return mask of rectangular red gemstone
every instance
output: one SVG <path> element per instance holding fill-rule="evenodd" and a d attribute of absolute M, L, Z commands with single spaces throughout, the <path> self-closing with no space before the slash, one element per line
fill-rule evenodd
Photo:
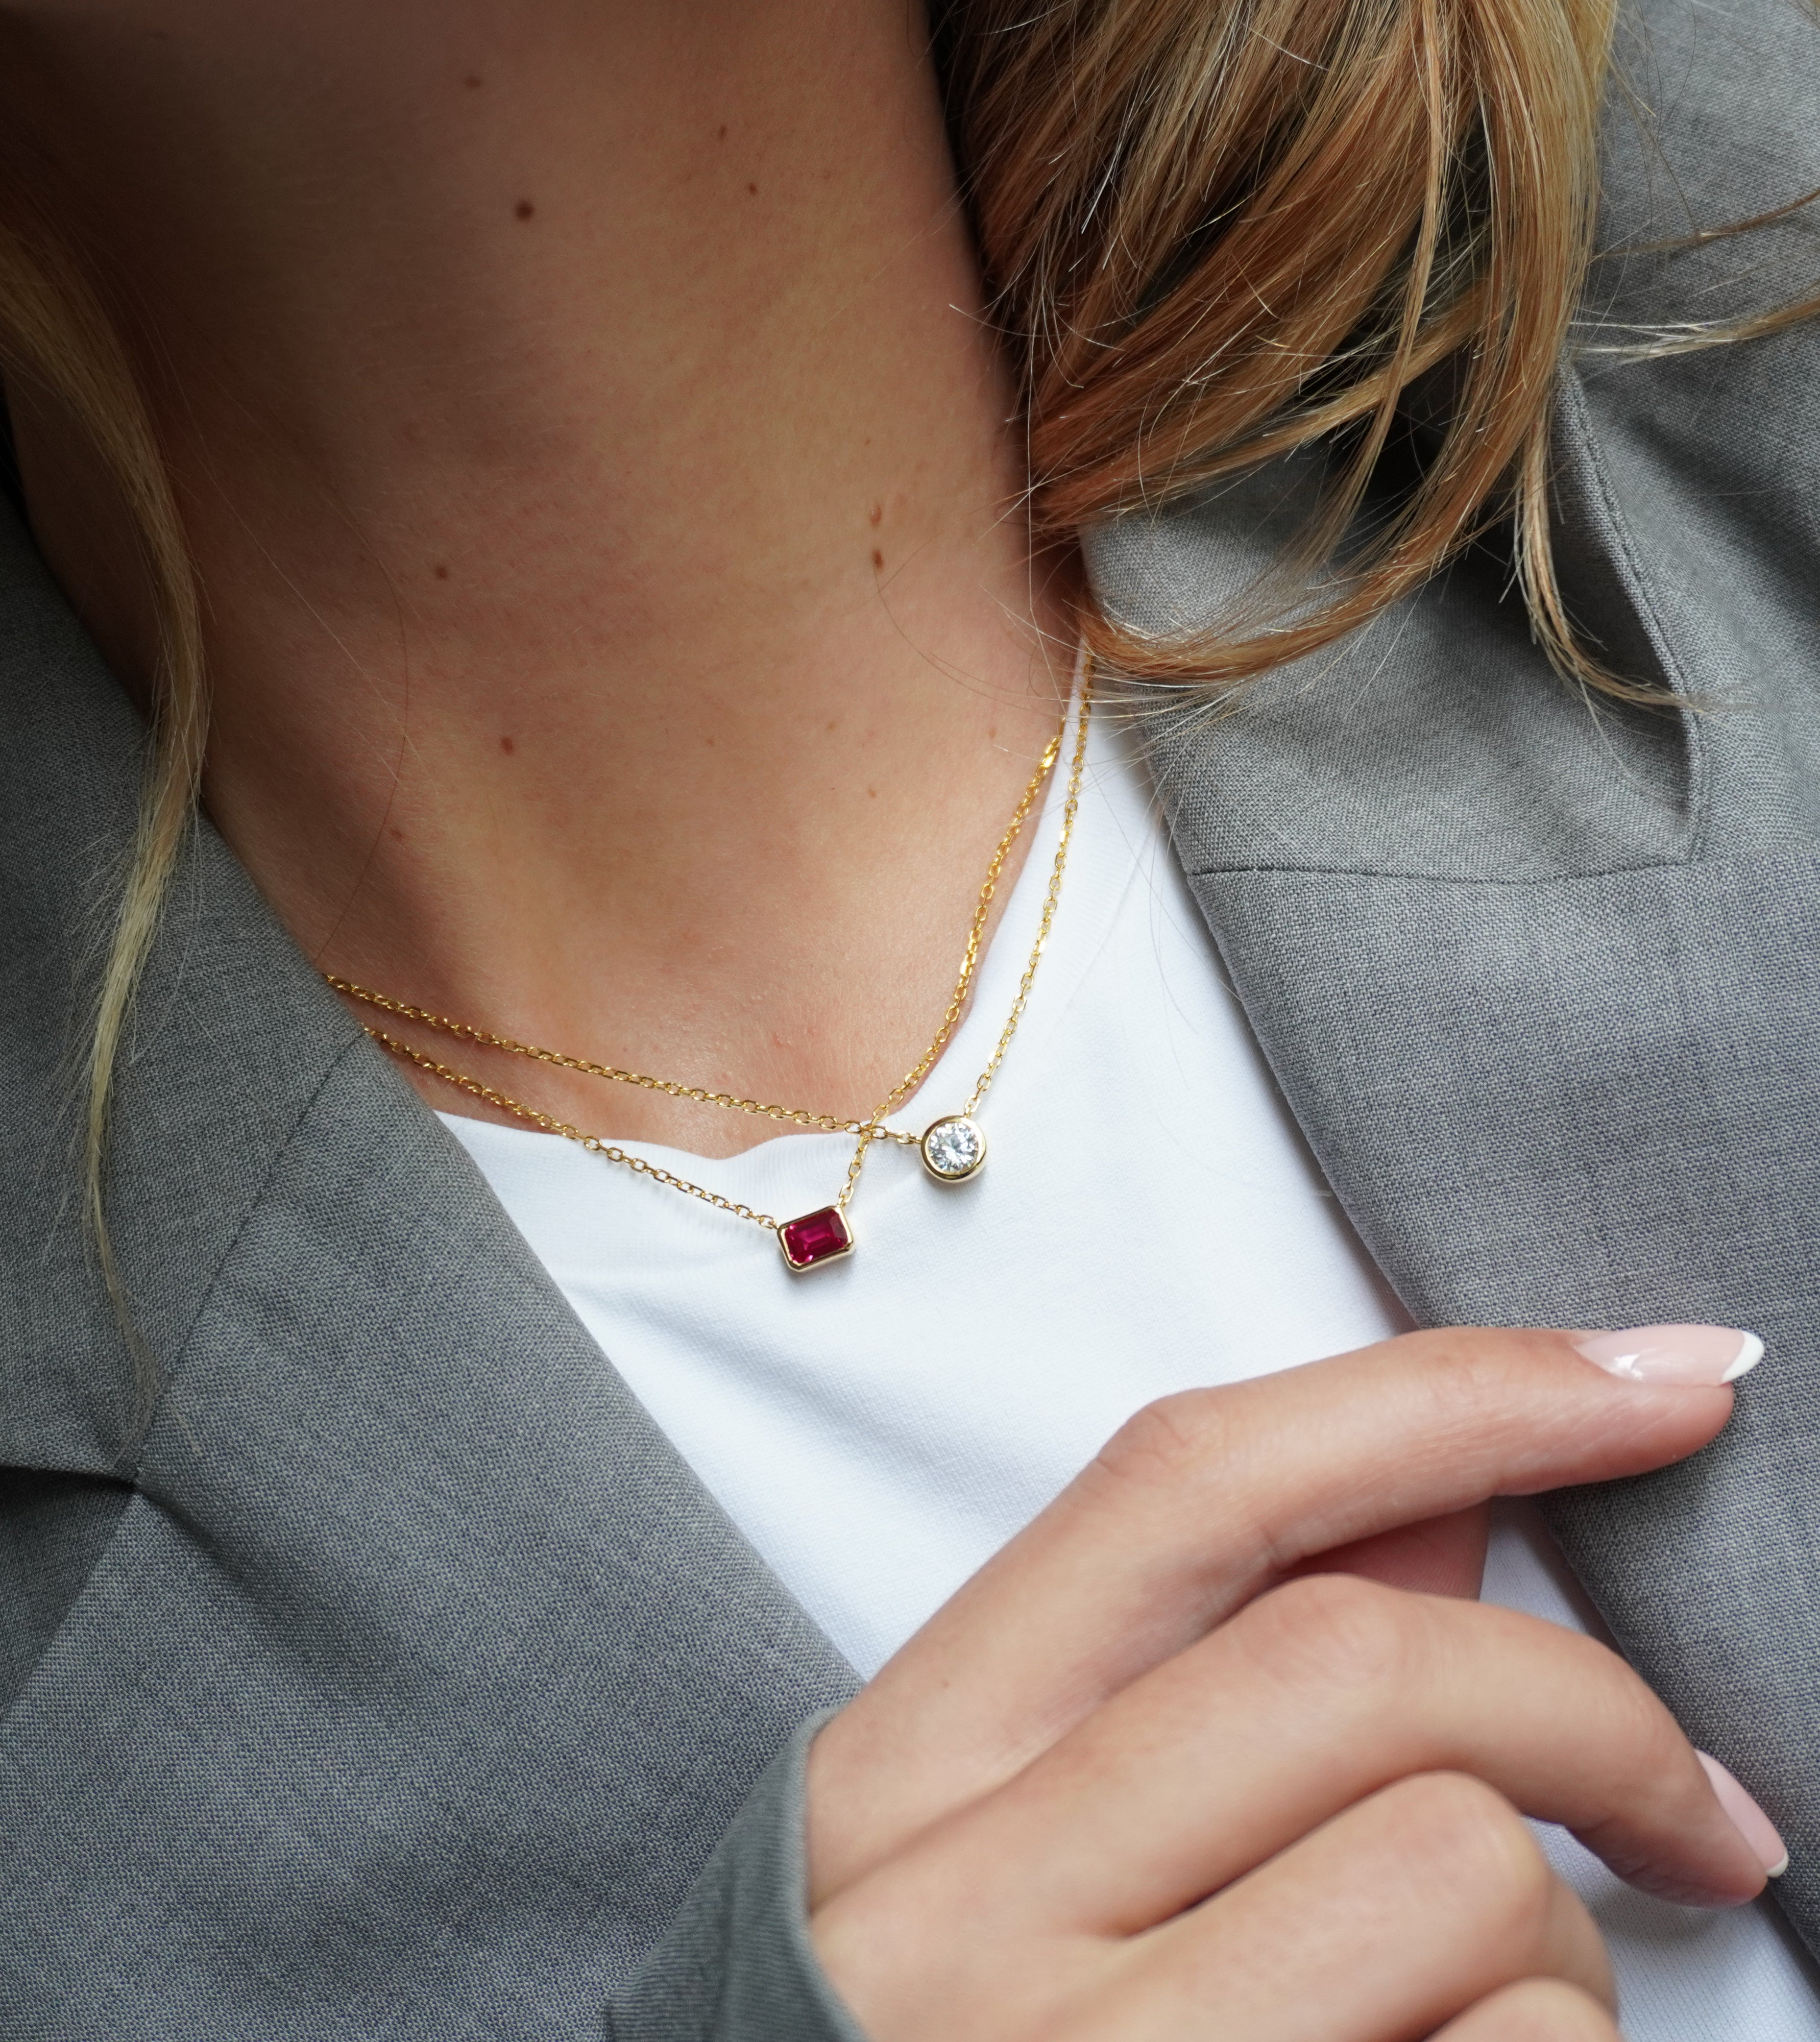
<path fill-rule="evenodd" d="M 851 1253 L 855 1244 L 844 1214 L 838 1206 L 831 1206 L 778 1225 L 778 1233 L 783 1256 L 791 1270 L 803 1271 Z"/>

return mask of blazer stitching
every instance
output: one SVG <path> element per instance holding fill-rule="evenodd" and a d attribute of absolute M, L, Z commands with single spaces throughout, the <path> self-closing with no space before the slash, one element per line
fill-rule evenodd
<path fill-rule="evenodd" d="M 1654 861 L 1524 876 L 1481 875 L 1433 873 L 1379 867 L 1298 865 L 1208 865 L 1183 868 L 1189 881 L 1234 877 L 1356 878 L 1378 879 L 1401 883 L 1466 888 L 1516 888 L 1554 886 L 1651 873 L 1677 874 L 1700 870 L 1723 870 L 1736 866 L 1820 863 L 1820 852 L 1803 852 L 1792 858 L 1760 857 L 1748 858 L 1716 858 L 1703 854 L 1680 859 Z"/>
<path fill-rule="evenodd" d="M 1646 629 L 1672 686 L 1682 696 L 1691 694 L 1684 666 L 1646 586 L 1633 534 L 1619 503 L 1612 490 L 1603 460 L 1594 457 L 1602 451 L 1581 380 L 1575 369 L 1566 373 L 1573 426 L 1586 449 L 1591 484 L 1605 518 L 1627 594 Z M 1679 711 L 1689 755 L 1692 836 L 1684 857 L 1661 862 L 1665 866 L 1692 864 L 1703 857 L 1709 835 L 1711 778 L 1703 730 L 1695 713 Z"/>

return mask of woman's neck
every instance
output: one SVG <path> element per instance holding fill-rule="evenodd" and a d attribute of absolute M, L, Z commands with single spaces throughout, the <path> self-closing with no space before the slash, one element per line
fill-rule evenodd
<path fill-rule="evenodd" d="M 601 1057 L 846 1113 L 866 1110 L 918 1054 L 941 1011 L 990 848 L 1053 725 L 1067 667 L 1053 564 L 1029 556 L 1007 380 L 986 330 L 920 20 L 898 0 L 549 0 L 245 6 L 243 0 L 120 0 L 117 19 L 46 3 L 12 11 L 13 126 L 40 150 L 126 320 L 175 469 L 206 591 L 216 706 L 206 793 L 212 815 L 309 955 L 325 968 L 491 1026 Z M 129 677 L 149 665 L 125 550 L 114 549 L 59 420 L 22 414 L 21 460 L 40 541 L 71 595 Z M 729 1152 L 769 1130 L 759 1124 L 545 1079 L 537 1101 L 601 1130 Z"/>

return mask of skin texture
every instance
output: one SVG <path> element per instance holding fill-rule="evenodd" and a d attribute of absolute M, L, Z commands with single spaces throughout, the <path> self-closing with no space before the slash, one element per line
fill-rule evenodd
<path fill-rule="evenodd" d="M 216 713 L 206 795 L 212 816 L 309 954 L 326 969 L 533 1042 L 747 1095 L 864 1114 L 918 1058 L 945 1004 L 990 852 L 1055 725 L 1072 656 L 1053 594 L 1065 564 L 1029 558 L 1010 391 L 987 331 L 923 36 L 899 0 L 499 3 L 501 0 L 125 0 L 0 13 L 6 125 L 55 212 L 74 217 L 132 336 L 176 467 L 207 593 Z M 130 554 L 58 420 L 21 405 L 21 453 L 40 542 L 123 672 L 151 663 Z M 591 1130 L 728 1153 L 774 1132 L 770 1124 L 464 1050 L 468 1065 Z"/>
<path fill-rule="evenodd" d="M 824 1964 L 875 2042 L 1215 2036 L 1232 2042 L 1394 2042 L 1443 2031 L 1468 2038 L 1612 2036 L 1610 1975 L 1592 1924 L 1543 1860 L 1520 1814 L 1562 1822 L 1633 1882 L 1685 1903 L 1731 1905 L 1761 1891 L 1765 1872 L 1666 1711 L 1616 1657 L 1594 1642 L 1515 1613 L 1387 1585 L 1406 1524 L 1459 1517 L 1485 1497 L 1641 1471 L 1703 1445 L 1730 1413 L 1728 1389 L 1620 1382 L 1586 1364 L 1562 1334 L 1460 1330 L 1421 1334 L 1233 1388 L 1190 1394 L 1140 1413 L 1074 1484 L 932 1619 L 816 1741 L 810 1770 L 812 1926 Z M 1338 1552 L 1363 1572 L 1327 1572 Z"/>
<path fill-rule="evenodd" d="M 52 1 L 0 10 L 0 92 L 16 172 L 88 251 L 136 358 L 174 469 L 207 595 L 216 717 L 205 788 L 211 814 L 308 952 L 325 967 L 522 1037 L 736 1091 L 864 1112 L 916 1057 L 946 998 L 978 879 L 1066 690 L 1065 564 L 1030 557 L 1008 387 L 986 332 L 920 26 L 897 0 L 529 0 Z M 1544 1868 L 1514 1811 L 1550 1814 L 1657 1891 L 1724 1903 L 1756 1892 L 1762 1872 L 1663 1711 L 1601 1647 L 1474 1606 L 1488 1497 L 1639 1471 L 1698 1449 L 1725 1422 L 1729 1390 L 1614 1382 L 1550 1334 L 1435 1334 L 1145 1412 L 823 1733 L 811 1769 L 814 1933 L 831 1972 L 878 2042 L 1193 2037 L 1262 2042 L 1610 2042 L 1609 1976 L 1592 1925 Z M 132 543 L 63 419 L 11 392 L 34 530 L 128 686 L 144 695 L 151 639 Z M 463 1052 L 468 1065 L 597 1131 L 730 1153 L 769 1126 Z"/>

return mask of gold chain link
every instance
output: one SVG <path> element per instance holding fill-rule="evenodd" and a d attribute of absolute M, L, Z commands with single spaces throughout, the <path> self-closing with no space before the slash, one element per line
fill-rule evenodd
<path fill-rule="evenodd" d="M 447 1084 L 484 1100 L 549 1132 L 574 1141 L 584 1149 L 728 1213 L 774 1231 L 780 1224 L 776 1218 L 708 1190 L 554 1117 L 545 1115 L 465 1073 L 453 1069 L 399 1039 L 370 1026 L 365 1031 L 384 1049 L 422 1069 Z"/>
<path fill-rule="evenodd" d="M 1066 732 L 1068 711 L 1065 704 L 1061 723 L 1046 748 L 996 849 L 978 897 L 969 934 L 962 966 L 952 996 L 935 1037 L 920 1059 L 875 1109 L 870 1124 L 875 1124 L 910 1096 L 933 1067 L 952 1035 L 967 999 L 982 948 L 984 932 L 1004 863 L 1057 759 Z M 1080 713 L 1084 729 L 1087 699 L 1084 685 Z"/>
<path fill-rule="evenodd" d="M 858 1134 L 870 1123 L 746 1099 L 600 1064 L 544 1047 L 522 1043 L 389 997 L 325 973 L 326 981 L 338 992 L 373 1008 L 480 1046 L 496 1049 L 551 1065 L 656 1092 L 674 1098 L 743 1111 L 776 1121 L 792 1122 L 827 1132 Z M 371 1027 L 365 1031 L 375 1040 L 390 1044 L 394 1039 Z M 424 1065 L 440 1073 L 445 1066 Z"/>
<path fill-rule="evenodd" d="M 1088 732 L 1089 673 L 1084 675 L 1078 725 L 1056 853 L 1053 862 L 1038 934 L 1001 1035 L 962 1112 L 969 1117 L 977 1112 L 998 1072 L 1024 1012 L 1057 912 L 1067 855 L 1078 811 Z"/>
<path fill-rule="evenodd" d="M 1068 721 L 1065 709 L 1062 725 L 1047 747 L 994 852 L 973 915 L 960 974 L 939 1029 L 925 1053 L 863 1122 L 755 1100 L 601 1064 L 492 1033 L 325 973 L 325 980 L 336 992 L 374 1008 L 465 1040 L 557 1067 L 694 1102 L 858 1138 L 843 1185 L 834 1203 L 843 1214 L 855 1193 L 867 1153 L 874 1141 L 920 1147 L 921 1136 L 883 1126 L 884 1117 L 911 1096 L 935 1064 L 959 1022 L 981 954 L 984 931 L 1004 865 L 1061 751 Z M 779 1221 L 674 1174 L 441 1062 L 378 1027 L 365 1024 L 365 1032 L 379 1046 L 453 1088 L 661 1184 L 775 1232 Z M 963 1111 L 975 1114 L 996 1075 L 1023 1017 L 1057 908 L 1066 859 L 1078 811 L 1088 735 L 1092 665 L 1083 674 L 1075 742 L 1058 841 L 1050 875 L 1038 935 L 1002 1034 Z"/>
<path fill-rule="evenodd" d="M 384 995 L 354 982 L 325 973 L 325 980 L 335 990 L 364 1004 L 461 1039 L 565 1069 L 697 1103 L 826 1131 L 857 1135 L 871 1126 L 910 1096 L 935 1064 L 951 1036 L 967 999 L 982 947 L 984 931 L 1004 864 L 1059 755 L 1067 726 L 1065 709 L 1062 725 L 1049 743 L 996 847 L 976 903 L 959 976 L 939 1028 L 923 1056 L 890 1091 L 868 1121 L 846 1119 L 781 1104 L 759 1101 L 602 1064 L 509 1038 Z M 918 1137 L 893 1134 L 884 1138 L 914 1145 Z"/>

